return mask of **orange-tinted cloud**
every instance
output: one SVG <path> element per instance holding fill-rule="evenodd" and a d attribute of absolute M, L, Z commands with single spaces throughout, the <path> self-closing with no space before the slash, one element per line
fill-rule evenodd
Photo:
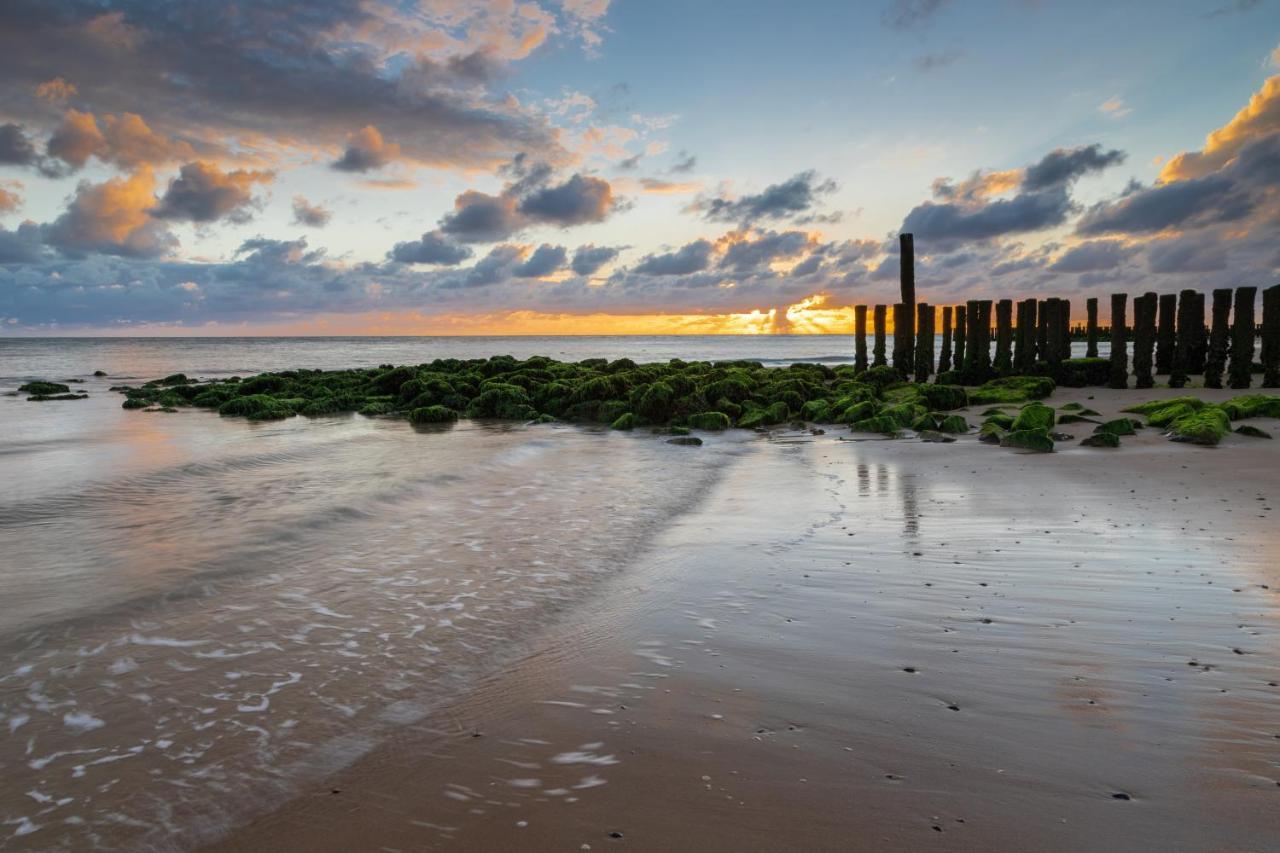
<path fill-rule="evenodd" d="M 38 85 L 35 90 L 38 97 L 51 103 L 63 103 L 77 93 L 77 87 L 60 77 L 55 77 Z"/>
<path fill-rule="evenodd" d="M 67 211 L 45 229 L 45 239 L 48 244 L 68 253 L 100 252 L 110 254 L 149 257 L 164 254 L 176 245 L 176 240 L 149 214 L 155 203 L 155 177 L 150 168 L 144 167 L 131 176 L 115 178 L 100 184 L 81 182 Z"/>
<path fill-rule="evenodd" d="M 1202 150 L 1178 154 L 1164 166 L 1159 177 L 1160 183 L 1203 177 L 1219 170 L 1235 157 L 1248 143 L 1280 132 L 1280 75 L 1269 78 L 1244 107 L 1225 125 L 1209 134 Z"/>

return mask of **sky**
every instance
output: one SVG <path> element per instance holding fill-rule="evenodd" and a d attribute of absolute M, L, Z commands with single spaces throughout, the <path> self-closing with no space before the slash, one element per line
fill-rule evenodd
<path fill-rule="evenodd" d="M 1273 284 L 1280 265 L 1280 0 L 965 0 L 685 0 L 6 0 L 0 4 L 0 335 L 849 333 L 855 305 L 897 302 L 897 234 L 915 234 L 918 298 L 941 306 L 975 298 L 1069 297 L 1079 317 L 1086 298 L 1111 294 Z"/>

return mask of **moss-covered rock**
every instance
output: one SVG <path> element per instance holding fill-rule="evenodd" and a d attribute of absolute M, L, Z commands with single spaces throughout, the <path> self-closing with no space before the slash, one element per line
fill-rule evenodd
<path fill-rule="evenodd" d="M 1153 400 L 1127 407 L 1121 410 L 1125 412 L 1149 415 L 1173 405 L 1186 405 L 1190 410 L 1199 409 L 1205 405 L 1204 401 L 1192 396 L 1180 396 L 1158 400 Z"/>
<path fill-rule="evenodd" d="M 931 430 L 925 430 L 918 433 L 918 437 L 921 441 L 933 443 L 951 443 L 957 441 L 953 435 L 949 435 L 942 432 Z"/>
<path fill-rule="evenodd" d="M 256 394 L 245 396 L 239 396 L 229 400 L 221 405 L 218 410 L 219 416 L 238 416 L 245 417 L 251 420 L 268 420 L 288 418 L 294 414 L 294 410 L 285 402 L 265 394 Z"/>
<path fill-rule="evenodd" d="M 628 431 L 634 429 L 638 424 L 638 419 L 632 412 L 627 412 L 615 418 L 610 425 L 610 429 Z"/>
<path fill-rule="evenodd" d="M 1087 437 L 1080 442 L 1082 446 L 1101 448 L 1118 448 L 1120 445 L 1120 435 L 1109 432 L 1096 432 L 1092 435 Z"/>
<path fill-rule="evenodd" d="M 858 432 L 877 433 L 894 436 L 898 435 L 902 427 L 898 419 L 885 415 L 878 415 L 850 424 L 851 431 Z"/>
<path fill-rule="evenodd" d="M 1038 452 L 1052 452 L 1054 448 L 1054 442 L 1047 429 L 1032 428 L 1011 431 L 1004 435 L 1000 443 L 1002 447 L 1007 447 L 1028 450 Z"/>
<path fill-rule="evenodd" d="M 679 436 L 668 439 L 666 443 L 681 446 L 701 446 L 703 443 L 702 439 L 695 436 Z"/>
<path fill-rule="evenodd" d="M 81 393 L 67 393 L 63 394 L 37 394 L 26 397 L 28 402 L 63 401 L 87 399 L 89 395 Z"/>
<path fill-rule="evenodd" d="M 408 416 L 409 423 L 418 424 L 446 423 L 456 421 L 460 415 L 457 411 L 440 405 L 434 405 L 413 409 Z"/>
<path fill-rule="evenodd" d="M 957 385 L 926 384 L 917 386 L 925 403 L 930 409 L 938 411 L 949 411 L 966 407 L 969 403 L 968 391 L 962 386 Z"/>
<path fill-rule="evenodd" d="M 729 417 L 725 413 L 712 411 L 699 413 L 689 416 L 687 420 L 688 426 L 694 429 L 710 431 L 728 430 L 732 425 Z"/>
<path fill-rule="evenodd" d="M 998 412 L 995 414 L 991 415 L 984 419 L 984 424 L 993 424 L 1006 431 L 1012 428 L 1015 420 L 1014 416 L 1003 412 Z"/>
<path fill-rule="evenodd" d="M 1100 423 L 1096 419 L 1084 416 L 1085 415 L 1074 413 L 1067 413 L 1057 415 L 1057 420 L 1059 424 L 1064 425 L 1075 423 L 1085 423 L 1096 424 Z"/>
<path fill-rule="evenodd" d="M 1225 411 L 1215 406 L 1207 406 L 1178 418 L 1168 425 L 1170 440 L 1208 446 L 1216 446 L 1230 431 L 1230 421 Z"/>
<path fill-rule="evenodd" d="M 1053 380 L 1046 376 L 1014 376 L 992 380 L 968 392 L 969 402 L 973 405 L 986 405 L 1004 403 L 1018 403 L 1046 398 L 1052 394 L 1056 386 Z"/>
<path fill-rule="evenodd" d="M 940 432 L 952 434 L 960 434 L 967 433 L 971 428 L 963 416 L 953 414 L 943 418 L 939 424 L 938 429 Z"/>
<path fill-rule="evenodd" d="M 990 420 L 983 423 L 979 429 L 978 437 L 980 442 L 991 444 L 1000 444 L 1009 430 Z"/>
<path fill-rule="evenodd" d="M 69 393 L 71 389 L 67 384 L 45 381 L 31 381 L 18 387 L 18 391 L 26 394 L 48 396 Z"/>
<path fill-rule="evenodd" d="M 1095 427 L 1094 434 L 1109 434 L 1117 436 L 1135 435 L 1136 431 L 1131 420 L 1126 418 L 1121 418 L 1105 422 Z"/>
<path fill-rule="evenodd" d="M 1237 434 L 1249 437 L 1267 439 L 1273 438 L 1269 433 L 1262 429 L 1252 425 L 1240 425 L 1233 431 Z"/>
<path fill-rule="evenodd" d="M 1047 431 L 1055 425 L 1055 412 L 1051 407 L 1038 403 L 1030 403 L 1020 409 L 1010 428 L 1014 432 L 1033 430 Z"/>
<path fill-rule="evenodd" d="M 1236 396 L 1220 405 L 1231 420 L 1237 420 L 1258 417 L 1280 418 L 1280 396 L 1260 394 Z"/>

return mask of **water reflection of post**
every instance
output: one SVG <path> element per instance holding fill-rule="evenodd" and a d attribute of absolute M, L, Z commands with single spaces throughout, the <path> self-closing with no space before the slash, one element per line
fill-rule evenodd
<path fill-rule="evenodd" d="M 919 519 L 917 495 L 914 474 L 907 472 L 902 472 L 899 476 L 899 487 L 903 509 L 903 530 L 904 538 L 912 541 L 916 540 L 919 534 Z"/>
<path fill-rule="evenodd" d="M 870 483 L 870 469 L 868 465 L 864 463 L 858 463 L 856 467 L 858 486 L 858 493 L 860 497 L 869 497 L 871 492 Z"/>

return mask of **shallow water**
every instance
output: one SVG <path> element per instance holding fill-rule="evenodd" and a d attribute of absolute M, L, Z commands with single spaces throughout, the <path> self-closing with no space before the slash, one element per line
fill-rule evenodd
<path fill-rule="evenodd" d="M 123 411 L 102 380 L 91 380 L 89 400 L 41 404 L 0 396 L 0 483 L 0 733 L 0 767 L 0 849 L 178 849 L 214 837 L 241 818 L 293 796 L 299 783 L 343 766 L 379 743 L 386 733 L 447 702 L 521 648 L 526 639 L 619 570 L 671 516 L 695 504 L 739 448 L 732 442 L 691 452 L 649 436 L 561 427 L 463 424 L 426 430 L 398 421 L 348 416 L 256 425 L 193 410 L 170 415 Z"/>

